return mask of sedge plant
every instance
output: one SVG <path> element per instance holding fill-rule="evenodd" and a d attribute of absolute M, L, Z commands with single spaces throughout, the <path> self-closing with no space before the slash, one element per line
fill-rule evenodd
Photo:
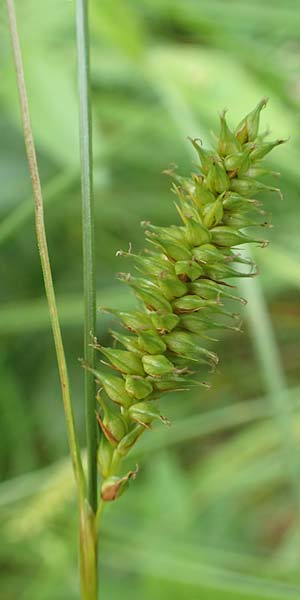
<path fill-rule="evenodd" d="M 190 139 L 198 156 L 195 172 L 187 177 L 179 176 L 174 168 L 166 172 L 173 178 L 172 190 L 177 197 L 176 207 L 181 224 L 168 226 L 156 226 L 147 221 L 143 222 L 147 244 L 146 248 L 140 255 L 122 251 L 118 253 L 134 262 L 134 273 L 119 273 L 119 279 L 133 289 L 139 304 L 135 310 L 125 312 L 105 307 L 101 309 L 113 315 L 117 324 L 111 332 L 114 342 L 113 347 L 104 347 L 95 340 L 94 347 L 102 355 L 101 362 L 106 368 L 91 369 L 86 363 L 86 368 L 94 373 L 98 386 L 98 407 L 97 419 L 102 432 L 98 450 L 98 462 L 102 477 L 100 512 L 104 503 L 119 497 L 136 471 L 120 474 L 122 460 L 144 432 L 150 429 L 156 420 L 169 424 L 168 418 L 161 413 L 158 400 L 167 392 L 188 390 L 195 386 L 208 386 L 203 380 L 203 368 L 214 370 L 219 360 L 217 355 L 211 348 L 213 330 L 221 328 L 239 329 L 239 314 L 226 308 L 226 300 L 242 304 L 246 301 L 237 295 L 232 280 L 242 277 L 252 277 L 258 273 L 253 261 L 239 250 L 242 245 L 254 243 L 263 247 L 268 244 L 259 233 L 260 229 L 269 226 L 261 201 L 257 199 L 260 193 L 268 191 L 280 193 L 280 189 L 263 184 L 258 178 L 271 173 L 263 164 L 264 157 L 284 140 L 266 141 L 266 135 L 259 133 L 260 113 L 268 102 L 264 97 L 233 131 L 228 127 L 225 112 L 220 115 L 220 131 L 211 150 L 204 149 L 200 140 Z"/>
<path fill-rule="evenodd" d="M 6 0 L 17 76 L 25 141 L 34 197 L 37 239 L 58 363 L 70 451 L 76 483 L 79 508 L 81 596 L 83 600 L 96 600 L 98 592 L 97 569 L 97 542 L 104 505 L 119 498 L 137 474 L 136 468 L 124 473 L 121 463 L 144 433 L 151 430 L 157 420 L 169 426 L 169 419 L 161 413 L 160 400 L 164 394 L 208 385 L 203 379 L 207 370 L 214 370 L 219 358 L 211 348 L 216 329 L 239 329 L 239 317 L 232 305 L 246 302 L 236 294 L 234 280 L 240 277 L 251 277 L 257 273 L 254 263 L 240 249 L 245 244 L 267 245 L 259 231 L 268 225 L 259 194 L 271 191 L 280 193 L 279 189 L 262 183 L 261 178 L 271 173 L 264 165 L 264 157 L 284 140 L 267 141 L 266 134 L 259 132 L 260 115 L 268 101 L 264 98 L 233 130 L 228 127 L 225 111 L 220 116 L 220 127 L 211 149 L 205 149 L 200 140 L 191 139 L 197 158 L 193 172 L 187 177 L 178 175 L 175 168 L 166 171 L 172 178 L 179 224 L 156 226 L 146 221 L 142 222 L 147 244 L 142 253 L 134 254 L 131 249 L 118 253 L 134 263 L 134 273 L 119 273 L 119 279 L 134 290 L 138 303 L 134 310 L 122 311 L 101 307 L 113 317 L 112 347 L 105 347 L 95 338 L 95 295 L 91 128 L 89 90 L 88 18 L 86 1 L 77 0 L 77 23 L 80 111 L 85 319 L 85 354 L 84 358 L 87 447 L 87 471 L 83 467 L 75 423 L 65 355 L 57 310 L 46 237 L 43 212 L 43 200 L 32 130 L 13 0 Z M 100 491 L 97 491 L 97 464 L 101 479 Z M 100 362 L 95 360 L 95 353 L 100 353 Z"/>

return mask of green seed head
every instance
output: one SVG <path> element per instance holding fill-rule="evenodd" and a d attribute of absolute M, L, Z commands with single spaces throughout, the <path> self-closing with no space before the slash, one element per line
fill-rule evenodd
<path fill-rule="evenodd" d="M 232 131 L 228 127 L 225 116 L 226 112 L 224 111 L 220 116 L 221 126 L 219 135 L 218 152 L 220 156 L 225 157 L 232 154 L 239 152 L 241 148 L 239 141 Z"/>
<path fill-rule="evenodd" d="M 100 426 L 105 436 L 112 446 L 117 446 L 121 439 L 127 434 L 128 428 L 126 420 L 123 416 L 110 406 L 106 402 L 105 404 L 104 400 L 98 391 L 97 399 L 102 409 L 104 414 L 102 419 L 98 413 L 97 415 L 97 419 Z"/>
<path fill-rule="evenodd" d="M 143 253 L 134 255 L 129 251 L 121 254 L 134 262 L 138 277 L 120 273 L 119 278 L 131 287 L 139 301 L 139 309 L 127 312 L 105 309 L 118 319 L 121 325 L 130 331 L 125 334 L 114 330 L 113 337 L 123 349 L 99 347 L 108 365 L 120 372 L 118 376 L 91 370 L 101 384 L 108 398 L 102 397 L 99 423 L 104 433 L 99 447 L 98 460 L 103 477 L 102 496 L 105 501 L 116 499 L 126 487 L 130 478 L 134 476 L 132 471 L 124 477 L 117 477 L 116 467 L 121 457 L 126 456 L 145 430 L 149 428 L 154 420 L 163 420 L 158 404 L 160 396 L 164 393 L 190 389 L 196 385 L 208 385 L 202 381 L 201 368 L 214 369 L 218 362 L 218 357 L 207 344 L 215 340 L 214 331 L 220 329 L 240 330 L 238 314 L 228 311 L 225 305 L 226 299 L 244 304 L 244 300 L 236 296 L 232 278 L 253 276 L 257 272 L 252 262 L 237 251 L 237 246 L 254 241 L 262 246 L 266 243 L 248 233 L 248 226 L 266 225 L 263 208 L 256 194 L 279 190 L 262 183 L 260 177 L 269 174 L 263 163 L 264 156 L 283 141 L 268 142 L 259 132 L 260 113 L 267 103 L 264 98 L 241 122 L 235 130 L 230 130 L 223 112 L 220 118 L 221 125 L 215 151 L 205 149 L 198 140 L 191 140 L 200 161 L 199 171 L 189 176 L 180 176 L 172 170 L 167 172 L 175 179 L 172 189 L 177 198 L 176 206 L 180 220 L 179 224 L 156 226 L 148 222 L 143 222 L 148 248 Z"/>
<path fill-rule="evenodd" d="M 260 244 L 264 244 L 265 243 L 261 240 L 254 239 L 238 230 L 231 227 L 225 226 L 219 226 L 211 230 L 213 242 L 218 246 L 223 247 L 227 247 L 229 248 L 238 245 L 247 243 L 256 242 Z"/>
<path fill-rule="evenodd" d="M 174 261 L 183 260 L 189 260 L 191 257 L 191 253 L 190 249 L 187 244 L 180 243 L 180 245 L 175 242 L 166 241 L 164 240 L 159 243 L 158 245 L 165 254 L 169 258 Z"/>
<path fill-rule="evenodd" d="M 204 226 L 192 219 L 187 221 L 186 228 L 186 238 L 188 243 L 192 246 L 200 246 L 198 245 L 209 243 L 210 239 L 210 233 L 208 229 Z"/>
<path fill-rule="evenodd" d="M 137 338 L 135 336 L 131 335 L 126 335 L 121 333 L 117 331 L 111 330 L 110 332 L 115 341 L 118 342 L 126 348 L 127 350 L 140 354 L 140 351 Z"/>
<path fill-rule="evenodd" d="M 271 151 L 277 146 L 282 144 L 283 143 L 287 140 L 281 139 L 277 140 L 273 141 L 275 142 L 260 143 L 256 144 L 251 154 L 251 158 L 253 162 L 254 161 L 260 160 L 263 158 Z"/>
<path fill-rule="evenodd" d="M 151 321 L 150 317 L 146 314 L 142 312 L 137 311 L 127 312 L 118 311 L 113 309 L 106 308 L 102 308 L 103 311 L 108 312 L 118 317 L 123 324 L 130 330 L 135 331 L 135 332 L 140 330 L 147 329 L 151 326 Z"/>
<path fill-rule="evenodd" d="M 136 289 L 135 291 L 137 298 L 143 302 L 149 311 L 158 310 L 166 312 L 171 312 L 171 305 L 162 294 L 159 294 L 159 290 L 155 289 L 156 290 Z"/>
<path fill-rule="evenodd" d="M 166 332 L 171 331 L 175 328 L 179 321 L 179 318 L 172 312 L 166 313 L 162 313 L 156 312 L 151 315 L 151 321 L 154 328 L 162 334 Z"/>
<path fill-rule="evenodd" d="M 189 138 L 197 153 L 200 160 L 201 170 L 201 172 L 205 175 L 207 174 L 210 167 L 211 161 L 214 155 L 211 151 L 204 149 L 200 140 L 196 139 Z"/>
<path fill-rule="evenodd" d="M 181 280 L 176 277 L 176 273 L 174 276 L 169 276 L 165 273 L 161 273 L 159 277 L 160 277 L 159 282 L 159 286 L 165 298 L 166 298 L 170 301 L 177 297 L 180 297 L 187 293 L 187 288 L 185 284 Z"/>
<path fill-rule="evenodd" d="M 175 271 L 177 276 L 183 281 L 193 281 L 199 278 L 204 272 L 202 267 L 198 264 L 197 264 L 195 260 L 190 260 L 188 261 L 177 261 L 175 265 Z M 194 247 L 193 252 L 194 258 L 196 249 Z"/>
<path fill-rule="evenodd" d="M 137 473 L 137 469 L 136 471 L 130 471 L 127 475 L 123 477 L 113 476 L 113 475 L 107 478 L 102 485 L 101 490 L 101 496 L 104 501 L 112 501 L 116 499 L 121 496 L 128 487 L 130 479 L 135 479 Z"/>
<path fill-rule="evenodd" d="M 193 175 L 194 189 L 193 193 L 191 196 L 191 200 L 197 208 L 201 209 L 207 203 L 212 203 L 215 199 L 214 194 L 210 191 L 206 185 L 204 178 L 199 176 Z"/>
<path fill-rule="evenodd" d="M 124 407 L 128 407 L 132 402 L 131 396 L 127 393 L 123 379 L 118 377 L 97 371 L 95 371 L 96 376 L 97 380 L 103 387 L 106 393 L 111 400 L 117 404 Z"/>
<path fill-rule="evenodd" d="M 237 128 L 235 134 L 237 138 L 241 144 L 254 141 L 257 137 L 259 126 L 260 114 L 262 110 L 267 104 L 268 100 L 267 98 L 263 98 L 257 105 L 254 110 L 249 113 L 240 123 Z"/>
<path fill-rule="evenodd" d="M 167 419 L 161 415 L 158 406 L 152 401 L 147 402 L 143 401 L 131 406 L 129 410 L 129 415 L 132 420 L 136 422 L 145 427 L 149 427 L 154 420 L 159 420 L 165 423 L 169 423 Z"/>
<path fill-rule="evenodd" d="M 141 351 L 146 353 L 153 354 L 161 354 L 165 352 L 166 346 L 163 340 L 156 330 L 149 330 L 147 331 L 140 332 L 138 339 Z"/>
<path fill-rule="evenodd" d="M 211 227 L 220 223 L 223 217 L 223 213 L 224 213 L 222 200 L 219 198 L 212 203 L 206 204 L 203 210 L 203 220 L 204 224 L 207 228 L 211 228 Z"/>
<path fill-rule="evenodd" d="M 107 439 L 105 435 L 102 435 L 100 439 L 97 455 L 97 460 L 102 477 L 105 479 L 109 476 L 112 458 L 113 452 L 113 447 L 111 443 Z"/>
<path fill-rule="evenodd" d="M 227 172 L 229 172 L 231 179 L 235 175 L 241 176 L 247 172 L 250 167 L 251 163 L 250 153 L 252 152 L 254 145 L 249 145 L 248 149 L 245 149 L 241 152 L 235 154 L 229 155 L 224 159 L 224 165 Z"/>
<path fill-rule="evenodd" d="M 137 441 L 144 431 L 145 430 L 143 426 L 139 424 L 138 424 L 131 426 L 127 435 L 122 439 L 118 445 L 117 450 L 120 456 L 126 456 L 127 454 Z"/>
<path fill-rule="evenodd" d="M 202 347 L 202 342 L 197 336 L 187 332 L 181 331 L 173 332 L 165 336 L 165 339 L 168 349 L 176 354 L 192 360 L 196 360 L 200 362 L 205 362 L 214 367 L 218 362 L 218 358 L 216 354 Z"/>
<path fill-rule="evenodd" d="M 205 265 L 213 261 L 217 261 L 224 262 L 226 259 L 221 251 L 212 244 L 206 244 L 202 246 L 193 249 L 193 255 L 196 260 L 204 266 L 201 267 L 202 271 L 203 276 L 204 275 Z"/>
<path fill-rule="evenodd" d="M 211 163 L 206 179 L 206 184 L 208 188 L 211 192 L 220 194 L 230 189 L 230 180 L 227 174 L 222 162 L 218 160 L 216 160 Z"/>
<path fill-rule="evenodd" d="M 145 355 L 142 359 L 143 364 L 145 372 L 149 375 L 153 377 L 160 377 L 168 375 L 174 371 L 174 365 L 163 355 Z"/>
<path fill-rule="evenodd" d="M 147 397 L 152 393 L 153 389 L 152 385 L 148 380 L 141 377 L 135 376 L 127 375 L 125 381 L 125 388 L 128 393 L 129 394 L 138 400 L 142 400 L 143 398 Z"/>
<path fill-rule="evenodd" d="M 105 436 L 112 446 L 116 447 L 121 440 L 127 432 L 127 424 L 125 420 L 119 415 L 111 414 L 110 418 L 104 418 L 103 422 L 98 416 L 99 425 L 101 422 L 101 428 Z"/>
<path fill-rule="evenodd" d="M 134 352 L 123 350 L 106 348 L 99 346 L 100 351 L 109 361 L 112 366 L 117 370 L 124 374 L 143 375 L 144 373 L 142 363 L 140 357 Z"/>
<path fill-rule="evenodd" d="M 196 295 L 191 294 L 184 297 L 173 302 L 173 307 L 174 311 L 178 314 L 186 312 L 192 312 L 204 309 L 208 307 L 216 304 L 216 301 L 210 300 L 206 300 Z"/>

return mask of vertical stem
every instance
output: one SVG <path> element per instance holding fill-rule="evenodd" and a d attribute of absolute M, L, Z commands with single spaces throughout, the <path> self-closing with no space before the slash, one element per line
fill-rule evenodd
<path fill-rule="evenodd" d="M 23 65 L 14 4 L 14 0 L 6 0 L 7 9 L 17 80 L 24 135 L 24 139 L 32 184 L 35 212 L 35 220 L 37 240 L 44 282 L 57 358 L 66 422 L 69 445 L 77 487 L 79 500 L 82 504 L 85 492 L 85 482 L 73 413 L 66 361 L 59 321 L 50 263 L 44 222 L 43 199 L 30 117 L 27 93 L 24 75 Z"/>
<path fill-rule="evenodd" d="M 85 361 L 93 370 L 95 359 L 95 352 L 91 344 L 93 335 L 95 335 L 96 321 L 95 263 L 94 254 L 94 217 L 93 194 L 92 151 L 91 114 L 90 89 L 88 6 L 88 0 L 77 0 L 76 7 L 77 38 L 78 70 L 80 114 L 80 143 L 81 165 L 82 202 L 83 244 L 83 268 L 84 290 L 84 353 Z M 94 376 L 89 370 L 85 368 L 85 403 L 88 475 L 87 480 L 87 496 L 91 507 L 95 514 L 97 507 L 97 464 L 96 460 L 97 446 L 97 425 L 95 417 L 96 403 L 96 394 Z"/>
<path fill-rule="evenodd" d="M 98 579 L 97 576 L 97 537 L 95 523 L 95 515 L 89 504 L 88 500 L 85 500 L 80 511 L 80 569 L 81 591 L 81 600 L 97 600 Z"/>

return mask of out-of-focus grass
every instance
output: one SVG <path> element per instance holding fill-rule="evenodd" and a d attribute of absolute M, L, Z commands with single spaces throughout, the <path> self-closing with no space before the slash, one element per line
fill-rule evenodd
<path fill-rule="evenodd" d="M 278 1 L 164 0 L 92 0 L 91 5 L 92 53 L 92 88 L 94 123 L 98 303 L 127 308 L 133 300 L 114 279 L 114 273 L 127 268 L 115 251 L 131 242 L 136 250 L 144 244 L 138 221 L 145 219 L 166 225 L 176 219 L 168 181 L 160 172 L 174 161 L 184 173 L 191 169 L 186 136 L 199 136 L 208 143 L 211 130 L 217 127 L 217 113 L 227 106 L 229 120 L 235 122 L 264 94 L 271 98 L 263 119 L 277 137 L 289 138 L 288 144 L 274 152 L 269 165 L 280 173 L 284 199 L 267 197 L 274 227 L 269 232 L 270 248 L 253 250 L 261 271 L 259 280 L 248 282 L 249 313 L 244 309 L 244 334 L 221 333 L 218 351 L 221 359 L 217 374 L 210 376 L 212 390 L 183 395 L 170 395 L 163 403 L 174 424 L 171 430 L 147 434 L 138 454 L 128 459 L 128 464 L 142 463 L 139 477 L 121 501 L 107 510 L 100 556 L 105 598 L 176 600 L 183 597 L 228 600 L 300 597 L 299 482 L 299 322 L 299 153 L 299 13 L 297 0 Z M 78 598 L 76 567 L 75 510 L 72 501 L 72 479 L 66 457 L 66 441 L 55 361 L 34 236 L 30 192 L 20 128 L 17 99 L 4 10 L 1 5 L 0 173 L 1 177 L 0 221 L 1 451 L 3 483 L 0 487 L 1 549 L 1 591 L 7 600 L 70 600 Z M 17 5 L 32 114 L 45 193 L 48 236 L 77 414 L 83 436 L 82 373 L 77 359 L 82 355 L 81 247 L 74 25 L 73 3 L 18 0 Z M 109 321 L 100 315 L 99 334 L 105 343 Z"/>

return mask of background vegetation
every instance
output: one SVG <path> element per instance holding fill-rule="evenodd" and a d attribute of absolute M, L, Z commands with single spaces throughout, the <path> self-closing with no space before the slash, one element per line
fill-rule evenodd
<path fill-rule="evenodd" d="M 221 361 L 210 391 L 168 396 L 163 405 L 174 424 L 169 432 L 158 426 L 140 445 L 139 455 L 128 457 L 129 466 L 141 463 L 140 475 L 127 494 L 107 511 L 101 545 L 102 598 L 175 600 L 180 599 L 235 600 L 300 598 L 300 570 L 299 334 L 300 326 L 299 297 L 300 280 L 299 253 L 300 60 L 299 13 L 297 0 L 150 0 L 95 0 L 91 1 L 92 85 L 94 132 L 98 304 L 129 308 L 133 299 L 113 274 L 128 267 L 115 255 L 118 248 L 141 248 L 143 242 L 139 224 L 143 218 L 164 225 L 176 220 L 168 179 L 161 173 L 172 161 L 186 174 L 195 158 L 186 141 L 188 135 L 210 141 L 210 131 L 218 126 L 217 113 L 228 106 L 230 122 L 238 121 L 264 94 L 272 98 L 263 118 L 275 137 L 290 138 L 288 144 L 272 152 L 270 163 L 275 171 L 280 171 L 284 201 L 267 196 L 274 227 L 266 232 L 271 243 L 267 250 L 253 249 L 261 271 L 259 279 L 249 281 L 240 292 L 250 301 L 243 313 L 244 334 L 222 332 L 218 349 Z M 22 139 L 16 89 L 5 12 L 1 4 L 0 21 L 1 116 L 0 289 L 1 466 L 0 509 L 2 536 L 0 551 L 2 593 L 5 600 L 78 600 L 76 568 L 76 511 L 56 365 L 34 233 L 32 199 Z M 20 0 L 16 1 L 33 120 L 45 196 L 49 244 L 77 414 L 84 446 L 82 372 L 77 359 L 82 355 L 82 298 L 80 200 L 74 2 Z M 101 315 L 98 327 L 102 342 L 108 341 L 108 319 Z"/>

